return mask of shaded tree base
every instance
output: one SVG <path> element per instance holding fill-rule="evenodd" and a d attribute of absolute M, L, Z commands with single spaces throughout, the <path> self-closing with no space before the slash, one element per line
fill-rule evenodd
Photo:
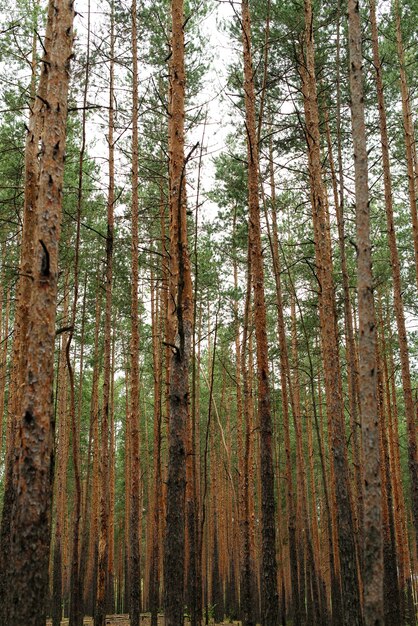
<path fill-rule="evenodd" d="M 113 615 L 106 618 L 106 622 L 107 626 L 130 626 L 129 615 Z M 216 622 L 210 621 L 210 626 L 241 626 L 241 621 L 232 621 Z M 143 614 L 141 617 L 141 626 L 150 626 L 151 622 L 151 618 L 149 614 Z M 94 626 L 93 618 L 89 617 L 84 617 L 84 626 Z M 158 617 L 158 626 L 164 626 L 164 617 L 162 615 Z M 68 626 L 68 618 L 61 621 L 61 626 Z M 46 626 L 52 626 L 52 620 L 47 620 Z M 185 626 L 187 626 L 191 623 L 187 620 L 185 620 Z"/>

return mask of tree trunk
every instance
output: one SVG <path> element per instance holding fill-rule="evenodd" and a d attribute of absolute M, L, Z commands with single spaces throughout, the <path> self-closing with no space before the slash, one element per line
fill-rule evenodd
<path fill-rule="evenodd" d="M 83 169 L 86 144 L 86 125 L 88 84 L 90 64 L 90 1 L 88 7 L 87 42 L 85 78 L 83 94 L 82 133 L 82 142 L 79 157 L 76 235 L 74 265 L 74 286 L 72 312 L 69 333 L 66 346 L 66 356 L 70 387 L 70 412 L 72 439 L 72 454 L 75 489 L 74 513 L 73 522 L 73 533 L 70 592 L 69 626 L 83 626 L 83 597 L 79 565 L 79 547 L 82 497 L 80 457 L 80 438 L 79 425 L 77 421 L 74 373 L 71 363 L 70 352 L 76 321 L 79 285 L 79 265 L 80 243 L 81 215 L 83 196 Z M 85 295 L 83 307 L 85 306 Z"/>
<path fill-rule="evenodd" d="M 261 490 L 261 521 L 262 543 L 261 565 L 262 571 L 262 626 L 275 626 L 279 618 L 276 549 L 276 534 L 273 455 L 272 446 L 272 423 L 268 363 L 268 348 L 266 326 L 266 308 L 264 290 L 264 276 L 260 221 L 258 161 L 258 147 L 256 131 L 255 92 L 252 62 L 250 13 L 248 0 L 242 0 L 242 26 L 244 73 L 244 87 L 247 135 L 248 176 L 249 226 L 249 245 L 252 267 L 252 279 L 254 294 L 254 311 L 257 354 L 260 442 Z"/>
<path fill-rule="evenodd" d="M 401 13 L 399 5 L 399 0 L 394 0 L 394 6 L 396 25 L 396 36 L 399 65 L 402 107 L 405 147 L 408 183 L 409 201 L 411 214 L 415 267 L 417 285 L 418 287 L 418 226 L 417 203 L 417 190 L 415 178 L 414 158 L 415 146 L 414 124 L 412 116 L 411 104 L 406 72 L 405 54 L 403 45 L 401 23 Z M 411 481 L 413 482 L 418 492 L 417 474 L 412 474 L 413 468 L 411 458 L 411 450 L 409 450 L 410 460 Z M 418 511 L 414 511 L 414 516 L 415 532 L 418 533 L 417 524 L 417 517 Z M 414 493 L 414 507 L 416 503 Z M 415 464 L 417 463 L 415 456 Z"/>
<path fill-rule="evenodd" d="M 237 390 L 237 410 L 238 428 L 242 429 L 242 424 L 244 416 L 244 446 L 241 441 L 242 434 L 239 439 L 240 454 L 239 465 L 240 483 L 239 487 L 240 501 L 240 548 L 241 556 L 240 573 L 240 612 L 243 626 L 255 626 L 254 570 L 254 565 L 251 553 L 250 522 L 250 499 L 249 494 L 250 488 L 251 436 L 250 411 L 249 404 L 251 400 L 249 389 L 247 358 L 247 347 L 249 331 L 249 323 L 251 303 L 251 259 L 248 250 L 247 279 L 247 284 L 244 314 L 242 347 L 239 343 L 238 312 L 238 305 L 236 309 L 236 352 L 237 366 L 236 370 Z M 234 260 L 235 285 L 238 286 L 238 277 L 236 264 Z M 242 374 L 242 389 L 241 386 L 241 372 Z"/>
<path fill-rule="evenodd" d="M 72 3 L 58 2 L 55 7 L 45 100 L 48 104 L 45 109 L 41 159 L 39 167 L 38 194 L 34 209 L 37 221 L 32 240 L 33 248 L 28 258 L 32 267 L 32 285 L 27 334 L 23 339 L 25 355 L 21 370 L 23 383 L 16 408 L 17 425 L 16 438 L 16 454 L 13 473 L 14 497 L 11 518 L 10 580 L 14 582 L 8 593 L 9 625 L 14 626 L 24 624 L 45 625 L 48 591 L 48 576 L 53 468 L 53 380 L 58 261 L 58 247 L 60 232 L 66 129 L 67 105 L 69 78 L 69 64 L 72 52 L 74 11 Z M 23 263 L 21 273 L 26 272 Z"/>
<path fill-rule="evenodd" d="M 370 218 L 367 147 L 365 121 L 363 78 L 362 38 L 358 0 L 348 0 L 348 14 L 352 134 L 354 150 L 356 214 L 357 274 L 359 333 L 359 381 L 362 422 L 364 465 L 364 499 L 363 558 L 364 616 L 365 626 L 383 626 L 384 611 L 383 606 L 383 560 L 381 502 L 381 488 L 379 438 L 379 420 L 377 388 L 376 330 L 373 290 L 372 262 L 370 234 Z"/>
<path fill-rule="evenodd" d="M 161 491 L 162 487 L 161 466 L 161 406 L 162 360 L 160 352 L 162 345 L 160 339 L 160 326 L 159 301 L 157 297 L 157 288 L 154 281 L 151 296 L 153 351 L 154 381 L 154 392 L 153 459 L 153 480 L 154 484 L 152 526 L 150 537 L 151 542 L 150 585 L 149 601 L 151 614 L 151 626 L 157 626 L 159 603 L 160 573 L 160 547 L 159 543 L 160 527 L 160 520 L 162 512 Z"/>
<path fill-rule="evenodd" d="M 43 63 L 37 93 L 35 88 L 36 72 L 36 38 L 33 45 L 32 61 L 31 99 L 33 103 L 25 145 L 25 160 L 23 224 L 20 258 L 20 270 L 16 291 L 16 297 L 13 345 L 12 350 L 10 385 L 8 407 L 10 417 L 7 425 L 5 467 L 5 480 L 0 538 L 0 566 L 2 573 L 0 580 L 0 623 L 8 621 L 7 611 L 8 567 L 11 562 L 10 557 L 11 517 L 14 498 L 13 487 L 13 469 L 15 453 L 14 449 L 20 409 L 20 395 L 23 388 L 26 352 L 24 348 L 28 329 L 32 287 L 32 268 L 34 253 L 35 232 L 37 220 L 36 203 L 36 196 L 39 171 L 39 160 L 37 154 L 44 124 L 45 99 L 47 87 L 52 37 L 54 3 L 51 0 L 48 5 Z"/>
<path fill-rule="evenodd" d="M 139 340 L 138 291 L 139 283 L 138 268 L 139 258 L 138 249 L 139 245 L 138 224 L 138 188 L 139 184 L 138 175 L 138 76 L 137 25 L 137 9 L 136 0 L 133 0 L 131 9 L 132 25 L 133 74 L 132 131 L 132 215 L 131 219 L 132 227 L 131 264 L 132 280 L 131 319 L 131 343 L 130 347 L 131 359 L 131 399 L 129 419 L 130 455 L 131 460 L 130 475 L 131 482 L 130 495 L 130 519 L 129 523 L 130 553 L 129 573 L 130 583 L 130 618 L 132 626 L 139 626 L 141 606 L 140 563 L 139 544 L 139 509 L 140 487 L 139 444 Z"/>
<path fill-rule="evenodd" d="M 326 208 L 326 197 L 322 178 L 318 103 L 315 70 L 315 58 L 313 32 L 313 18 L 311 0 L 305 0 L 305 47 L 306 59 L 301 60 L 300 70 L 306 119 L 309 168 L 315 244 L 315 255 L 320 287 L 319 300 L 319 310 L 327 412 L 331 429 L 332 449 L 335 474 L 338 538 L 344 609 L 344 626 L 360 626 L 362 621 L 361 612 L 356 553 L 349 476 L 343 405 L 338 336 L 336 322 L 335 298 L 332 271 L 332 257 Z"/>
<path fill-rule="evenodd" d="M 109 168 L 109 181 L 107 203 L 106 271 L 106 293 L 104 331 L 103 403 L 101 421 L 100 476 L 100 516 L 99 533 L 97 594 L 95 620 L 95 626 L 105 626 L 108 591 L 108 573 L 109 551 L 108 539 L 109 521 L 109 481 L 110 477 L 109 464 L 109 436 L 111 368 L 111 341 L 112 307 L 113 257 L 115 183 L 114 176 L 114 22 L 114 5 L 112 0 L 111 4 L 110 61 L 109 114 L 108 134 Z"/>
<path fill-rule="evenodd" d="M 373 47 L 378 95 L 379 116 L 384 173 L 386 214 L 392 271 L 395 315 L 397 325 L 403 389 L 408 439 L 408 462 L 410 475 L 411 493 L 411 503 L 416 540 L 418 540 L 418 447 L 415 410 L 412 392 L 405 319 L 401 291 L 400 264 L 395 235 L 393 213 L 392 190 L 389 161 L 389 144 L 388 140 L 381 68 L 379 56 L 376 20 L 374 16 L 373 31 Z M 397 43 L 400 68 L 402 103 L 408 173 L 408 186 L 412 220 L 416 270 L 418 284 L 418 227 L 416 190 L 413 162 L 414 130 L 405 69 L 405 63 L 401 31 L 400 13 L 398 2 L 395 2 Z M 375 14 L 374 0 L 371 0 L 371 18 L 374 9 Z"/>
<path fill-rule="evenodd" d="M 169 134 L 170 222 L 170 298 L 168 316 L 168 342 L 171 348 L 169 399 L 169 448 L 167 490 L 166 528 L 164 552 L 165 626 L 182 626 L 184 617 L 185 516 L 186 455 L 189 402 L 189 367 L 193 329 L 193 295 L 190 263 L 187 244 L 187 206 L 185 173 L 184 134 L 185 67 L 184 62 L 184 11 L 183 0 L 172 0 L 172 52 L 170 72 L 171 92 Z"/>
<path fill-rule="evenodd" d="M 97 280 L 95 311 L 93 377 L 92 384 L 92 393 L 90 411 L 90 416 L 93 444 L 93 455 L 91 496 L 90 509 L 89 532 L 89 541 L 86 572 L 84 582 L 84 605 L 88 614 L 94 614 L 96 604 L 97 574 L 98 541 L 99 525 L 99 495 L 100 488 L 99 465 L 100 448 L 99 441 L 99 381 L 101 369 L 101 355 L 99 343 L 99 336 L 101 325 L 102 299 L 102 291 L 99 278 Z"/>
<path fill-rule="evenodd" d="M 58 460 L 55 481 L 55 492 L 54 497 L 56 514 L 53 553 L 52 605 L 51 609 L 53 626 L 60 626 L 63 612 L 63 602 L 62 557 L 63 537 L 67 515 L 67 475 L 69 452 L 69 427 L 67 414 L 68 408 L 68 376 L 66 368 L 66 352 L 65 347 L 67 340 L 63 334 L 60 347 L 58 365 L 57 388 L 58 445 L 56 447 Z M 68 282 L 69 272 L 67 272 L 64 282 L 64 296 L 62 322 L 67 327 L 68 319 L 69 297 Z"/>
<path fill-rule="evenodd" d="M 384 580 L 384 626 L 400 626 L 403 622 L 400 604 L 398 569 L 396 554 L 396 542 L 394 520 L 391 474 L 389 452 L 389 444 L 386 426 L 386 414 L 391 415 L 387 360 L 381 357 L 386 348 L 385 343 L 381 302 L 379 297 L 379 312 L 380 344 L 377 348 L 379 403 L 381 462 L 382 496 L 382 528 L 383 550 Z"/>

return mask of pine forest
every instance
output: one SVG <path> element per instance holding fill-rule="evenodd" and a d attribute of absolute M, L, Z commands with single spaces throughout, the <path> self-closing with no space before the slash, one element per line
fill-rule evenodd
<path fill-rule="evenodd" d="M 0 0 L 0 626 L 418 626 L 418 0 Z"/>

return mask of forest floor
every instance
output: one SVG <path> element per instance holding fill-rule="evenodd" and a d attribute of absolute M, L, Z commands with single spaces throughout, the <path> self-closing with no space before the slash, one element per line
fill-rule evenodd
<path fill-rule="evenodd" d="M 130 626 L 129 615 L 114 615 L 112 616 L 108 616 L 106 620 L 106 626 Z M 240 626 L 240 622 L 235 621 L 231 622 L 229 621 L 216 624 L 214 622 L 210 622 L 211 626 Z M 141 618 L 141 626 L 150 626 L 151 621 L 149 615 L 142 615 Z M 93 618 L 87 617 L 84 620 L 84 626 L 94 626 Z M 159 626 L 164 626 L 164 619 L 162 615 L 158 619 Z M 61 626 L 68 626 L 68 619 L 64 619 L 61 623 Z M 46 626 L 51 626 L 51 620 L 48 620 Z M 190 623 L 186 619 L 185 626 L 186 626 Z"/>

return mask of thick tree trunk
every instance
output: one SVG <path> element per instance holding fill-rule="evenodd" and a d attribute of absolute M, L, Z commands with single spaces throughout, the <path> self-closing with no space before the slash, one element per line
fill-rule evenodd
<path fill-rule="evenodd" d="M 69 65 L 72 52 L 74 11 L 72 3 L 56 0 L 53 4 L 54 16 L 45 100 L 48 104 L 44 113 L 44 129 L 42 133 L 42 151 L 39 169 L 38 192 L 35 208 L 37 223 L 33 233 L 31 263 L 33 280 L 32 285 L 27 334 L 23 339 L 25 356 L 21 370 L 23 383 L 16 408 L 17 426 L 13 477 L 14 497 L 11 518 L 11 536 L 10 573 L 12 582 L 8 596 L 8 625 L 15 626 L 24 624 L 45 625 L 48 590 L 48 576 L 53 468 L 53 406 L 52 402 L 58 262 L 58 247 L 60 231 L 69 75 Z"/>
<path fill-rule="evenodd" d="M 376 330 L 373 290 L 372 259 L 371 254 L 368 167 L 364 104 L 362 43 L 362 35 L 358 0 L 348 0 L 348 14 L 352 134 L 354 150 L 356 215 L 357 271 L 358 309 L 359 323 L 359 381 L 362 422 L 364 465 L 363 578 L 364 606 L 364 620 L 366 626 L 382 626 L 384 617 L 383 604 L 383 552 L 382 539 L 380 462 L 379 441 L 379 420 L 377 388 Z"/>
<path fill-rule="evenodd" d="M 36 99 L 35 81 L 36 77 L 36 40 L 33 48 L 32 63 L 31 97 L 33 104 L 29 121 L 29 130 L 26 137 L 25 148 L 25 172 L 23 224 L 20 259 L 20 271 L 16 291 L 16 297 L 13 345 L 12 349 L 10 385 L 8 406 L 9 418 L 7 426 L 5 465 L 5 480 L 0 537 L 0 566 L 2 573 L 0 580 L 0 623 L 7 623 L 7 601 L 8 567 L 11 562 L 10 557 L 11 515 L 14 498 L 13 487 L 13 467 L 15 455 L 15 442 L 20 406 L 20 395 L 23 388 L 26 355 L 25 344 L 29 321 L 32 286 L 32 269 L 34 253 L 35 231 L 37 220 L 36 197 L 39 169 L 38 148 L 44 125 L 45 102 L 52 37 L 54 3 L 50 0 L 48 7 L 43 61 L 37 94 L 41 97 Z"/>
<path fill-rule="evenodd" d="M 2 323 L 1 343 L 2 347 L 0 354 L 0 456 L 2 451 L 4 415 L 4 411 L 6 404 L 5 399 L 5 395 L 7 376 L 8 350 L 9 330 L 10 312 L 11 292 L 9 288 L 5 291 L 5 296 L 6 302 L 4 316 Z"/>

